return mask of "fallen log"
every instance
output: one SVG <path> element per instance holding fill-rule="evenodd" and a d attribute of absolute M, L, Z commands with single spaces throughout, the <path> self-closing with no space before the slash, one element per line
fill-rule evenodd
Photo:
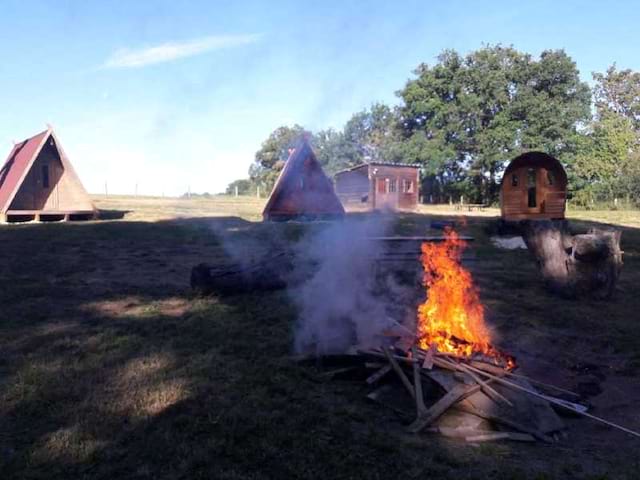
<path fill-rule="evenodd" d="M 620 248 L 621 231 L 592 229 L 588 233 L 572 236 L 569 232 L 565 221 L 545 221 L 525 221 L 520 223 L 523 238 L 529 250 L 535 258 L 547 287 L 553 292 L 568 298 L 587 295 L 602 299 L 608 298 L 613 294 L 622 266 L 622 252 Z"/>
<path fill-rule="evenodd" d="M 291 267 L 284 260 L 285 253 L 281 253 L 258 262 L 249 262 L 245 264 L 238 263 L 222 265 L 212 265 L 205 262 L 192 267 L 190 282 L 191 287 L 197 294 L 224 294 L 229 295 L 264 290 L 262 291 L 282 289 L 287 286 L 286 277 Z"/>

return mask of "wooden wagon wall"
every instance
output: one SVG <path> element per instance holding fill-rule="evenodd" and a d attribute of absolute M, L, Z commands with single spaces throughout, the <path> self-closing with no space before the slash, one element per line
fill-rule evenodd
<path fill-rule="evenodd" d="M 514 159 L 505 172 L 501 188 L 501 209 L 503 219 L 510 221 L 522 220 L 563 219 L 565 215 L 567 177 L 561 164 L 554 158 L 540 152 L 530 152 Z"/>

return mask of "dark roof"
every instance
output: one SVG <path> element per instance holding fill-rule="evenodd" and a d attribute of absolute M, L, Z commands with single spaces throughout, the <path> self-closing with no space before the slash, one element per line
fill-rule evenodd
<path fill-rule="evenodd" d="M 317 215 L 344 215 L 344 209 L 334 191 L 332 182 L 327 178 L 310 145 L 306 136 L 302 136 L 290 154 L 276 182 L 263 211 L 263 218 L 268 219 L 276 216 Z M 304 179 L 304 183 L 298 183 L 299 179 Z"/>
<path fill-rule="evenodd" d="M 509 163 L 503 175 L 503 179 L 512 171 L 521 167 L 531 167 L 544 168 L 556 172 L 559 176 L 560 180 L 566 183 L 567 179 L 566 173 L 562 165 L 555 157 L 540 151 L 533 151 L 531 152 L 527 152 L 516 157 Z"/>
<path fill-rule="evenodd" d="M 419 164 L 410 164 L 390 162 L 373 161 L 358 165 L 336 172 L 335 176 L 336 175 L 348 172 L 359 169 L 364 167 L 375 166 L 386 166 L 397 167 L 416 168 L 416 169 L 422 166 Z"/>
<path fill-rule="evenodd" d="M 28 172 L 33 162 L 47 139 L 51 133 L 50 128 L 45 131 L 14 145 L 4 165 L 0 170 L 0 211 L 6 211 L 24 177 Z"/>

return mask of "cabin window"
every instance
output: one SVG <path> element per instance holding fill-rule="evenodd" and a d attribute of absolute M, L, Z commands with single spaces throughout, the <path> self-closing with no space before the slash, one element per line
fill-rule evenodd
<path fill-rule="evenodd" d="M 403 182 L 403 192 L 406 193 L 413 193 L 413 181 L 404 179 Z"/>
<path fill-rule="evenodd" d="M 528 201 L 528 208 L 535 208 L 537 205 L 537 196 L 536 181 L 537 173 L 535 169 L 531 168 L 527 172 Z"/>
<path fill-rule="evenodd" d="M 512 187 L 517 187 L 519 183 L 519 179 L 517 174 L 512 174 L 511 183 Z"/>
<path fill-rule="evenodd" d="M 547 178 L 548 184 L 549 186 L 553 186 L 555 183 L 555 177 L 554 172 L 550 171 L 547 171 Z"/>
<path fill-rule="evenodd" d="M 378 179 L 378 193 L 382 193 L 380 194 L 386 193 L 386 181 L 387 183 L 388 179 Z"/>
<path fill-rule="evenodd" d="M 50 184 L 49 173 L 49 169 L 48 164 L 44 164 L 46 165 L 42 165 L 42 184 L 43 188 L 49 188 Z"/>
<path fill-rule="evenodd" d="M 394 179 L 390 179 L 388 185 L 388 193 L 395 193 L 396 191 L 396 180 Z"/>

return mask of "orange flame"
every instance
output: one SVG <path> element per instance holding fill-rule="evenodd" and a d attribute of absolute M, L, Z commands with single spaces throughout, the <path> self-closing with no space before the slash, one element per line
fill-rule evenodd
<path fill-rule="evenodd" d="M 491 347 L 491 338 L 490 333 L 484 322 L 484 310 L 470 272 L 460 265 L 461 254 L 466 244 L 453 229 L 445 229 L 446 240 L 441 243 L 423 243 L 421 260 L 424 268 L 424 284 L 427 288 L 428 298 L 418 309 L 418 343 L 421 348 L 428 348 L 434 343 L 439 351 L 464 356 L 469 356 L 478 351 L 490 356 L 496 356 L 497 352 Z"/>

